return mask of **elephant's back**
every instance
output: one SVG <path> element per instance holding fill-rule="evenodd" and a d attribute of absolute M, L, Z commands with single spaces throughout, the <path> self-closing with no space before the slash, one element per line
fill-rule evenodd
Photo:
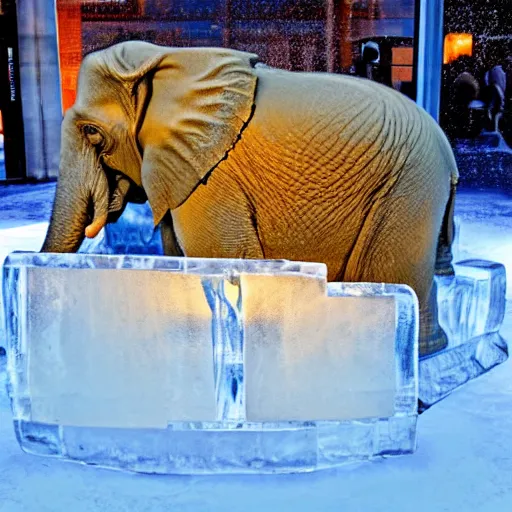
<path fill-rule="evenodd" d="M 262 68 L 257 70 L 259 78 L 253 116 L 235 147 L 215 172 L 237 183 L 250 204 L 265 257 L 320 261 L 328 264 L 330 280 L 336 278 L 371 214 L 383 219 L 394 211 L 406 221 L 410 212 L 418 212 L 417 221 L 438 225 L 442 207 L 437 207 L 448 193 L 448 184 L 436 177 L 450 167 L 439 163 L 448 159 L 448 153 L 437 149 L 443 147 L 443 133 L 414 102 L 390 88 L 367 80 L 341 75 L 297 73 Z M 435 150 L 423 146 L 426 140 Z"/>
<path fill-rule="evenodd" d="M 254 120 L 257 124 L 260 120 L 273 128 L 279 128 L 278 123 L 300 127 L 307 131 L 310 123 L 314 123 L 319 119 L 330 119 L 337 118 L 341 121 L 349 121 L 368 109 L 372 109 L 377 115 L 385 111 L 386 104 L 389 100 L 389 88 L 368 80 L 350 76 L 325 73 L 315 73 L 293 72 L 270 68 L 260 68 L 256 70 L 258 79 Z"/>
<path fill-rule="evenodd" d="M 445 160 L 450 159 L 450 147 L 446 146 L 443 133 L 427 113 L 406 96 L 384 85 L 368 80 L 351 76 L 322 73 L 296 73 L 268 68 L 257 69 L 258 82 L 254 115 L 248 127 L 248 139 L 260 141 L 255 153 L 263 151 L 270 156 L 274 150 L 297 169 L 307 179 L 315 180 L 319 175 L 319 167 L 339 184 L 343 181 L 354 179 L 365 180 L 368 184 L 392 177 L 393 172 L 406 166 L 414 160 L 423 160 L 428 157 L 429 146 L 436 145 L 436 151 L 442 153 Z M 322 187 L 329 183 L 329 177 L 322 176 Z"/>
<path fill-rule="evenodd" d="M 401 167 L 422 167 L 430 160 L 433 172 L 450 178 L 455 183 L 459 177 L 452 149 L 443 131 L 429 114 L 408 97 L 389 87 L 373 81 L 347 75 L 323 73 L 297 73 L 269 68 L 262 68 L 256 71 L 259 77 L 254 120 L 257 126 L 260 122 L 266 136 L 275 141 L 284 133 L 307 146 L 318 143 L 332 147 L 338 157 L 355 161 L 367 159 L 375 163 L 379 162 L 379 170 L 387 166 L 394 169 Z"/>

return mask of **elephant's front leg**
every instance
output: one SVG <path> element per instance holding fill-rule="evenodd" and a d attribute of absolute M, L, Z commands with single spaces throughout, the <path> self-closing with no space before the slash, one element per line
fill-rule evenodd
<path fill-rule="evenodd" d="M 171 212 L 178 244 L 182 248 L 185 255 L 191 257 L 264 259 L 264 250 L 260 241 L 257 214 L 249 203 L 247 198 L 235 183 L 223 178 L 219 169 L 214 171 L 206 186 L 199 186 L 185 203 Z"/>
<path fill-rule="evenodd" d="M 161 235 L 164 255 L 169 256 L 183 256 L 184 254 L 178 242 L 174 229 L 172 217 L 171 213 L 167 212 L 163 218 L 160 224 Z"/>

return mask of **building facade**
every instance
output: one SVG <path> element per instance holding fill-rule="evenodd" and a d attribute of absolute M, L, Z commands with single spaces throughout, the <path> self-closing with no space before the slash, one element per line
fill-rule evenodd
<path fill-rule="evenodd" d="M 436 117 L 438 108 L 440 72 L 435 63 L 441 61 L 443 35 L 434 28 L 442 26 L 443 0 L 435 0 L 207 0 L 55 0 L 1 0 L 3 6 L 10 5 L 11 21 L 17 29 L 17 46 L 14 50 L 20 95 L 19 116 L 24 148 L 6 143 L 6 153 L 25 155 L 25 162 L 11 165 L 0 179 L 26 178 L 39 180 L 54 179 L 58 176 L 60 128 L 63 112 L 74 103 L 78 70 L 85 54 L 124 40 L 141 39 L 163 45 L 180 46 L 226 46 L 257 53 L 267 64 L 284 69 L 359 74 L 382 82 L 401 91 L 415 99 Z M 362 64 L 364 47 L 370 42 L 379 48 L 379 58 Z"/>

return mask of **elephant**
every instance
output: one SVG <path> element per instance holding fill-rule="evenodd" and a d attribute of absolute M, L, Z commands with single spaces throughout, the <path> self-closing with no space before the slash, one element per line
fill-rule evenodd
<path fill-rule="evenodd" d="M 420 355 L 428 355 L 446 346 L 446 336 L 437 322 L 434 273 L 453 274 L 451 247 L 453 236 L 453 211 L 458 173 L 450 143 L 433 118 L 408 98 L 390 88 L 362 78 L 339 74 L 292 72 L 264 66 L 255 54 L 224 48 L 171 48 L 140 41 L 129 41 L 86 55 L 80 68 L 76 102 L 63 118 L 59 175 L 50 223 L 42 252 L 76 252 L 85 236 L 94 238 L 107 223 L 116 221 L 128 201 L 149 202 L 155 225 L 161 225 L 165 255 L 218 258 L 283 259 L 326 263 L 329 281 L 403 283 L 416 291 L 420 307 Z"/>

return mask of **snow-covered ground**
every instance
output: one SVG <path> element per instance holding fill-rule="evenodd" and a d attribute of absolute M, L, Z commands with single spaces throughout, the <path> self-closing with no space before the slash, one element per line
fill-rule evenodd
<path fill-rule="evenodd" d="M 15 439 L 8 402 L 2 384 L 4 358 L 0 358 L 0 512 L 88 511 L 265 511 L 458 512 L 508 512 L 512 510 L 512 396 L 512 361 L 508 361 L 487 374 L 469 383 L 419 417 L 419 447 L 414 455 L 375 461 L 339 469 L 310 474 L 270 476 L 156 476 L 127 474 L 26 455 L 19 448 Z M 512 343 L 512 197 L 495 192 L 474 192 L 461 191 L 456 211 L 461 224 L 457 259 L 477 257 L 505 263 L 509 277 L 507 313 L 501 334 Z M 10 192 L 0 198 L 0 262 L 10 250 L 38 250 L 43 240 L 49 206 L 33 189 L 26 188 L 23 195 Z M 41 203 L 37 214 L 29 201 Z M 40 189 L 48 196 L 50 185 Z"/>

